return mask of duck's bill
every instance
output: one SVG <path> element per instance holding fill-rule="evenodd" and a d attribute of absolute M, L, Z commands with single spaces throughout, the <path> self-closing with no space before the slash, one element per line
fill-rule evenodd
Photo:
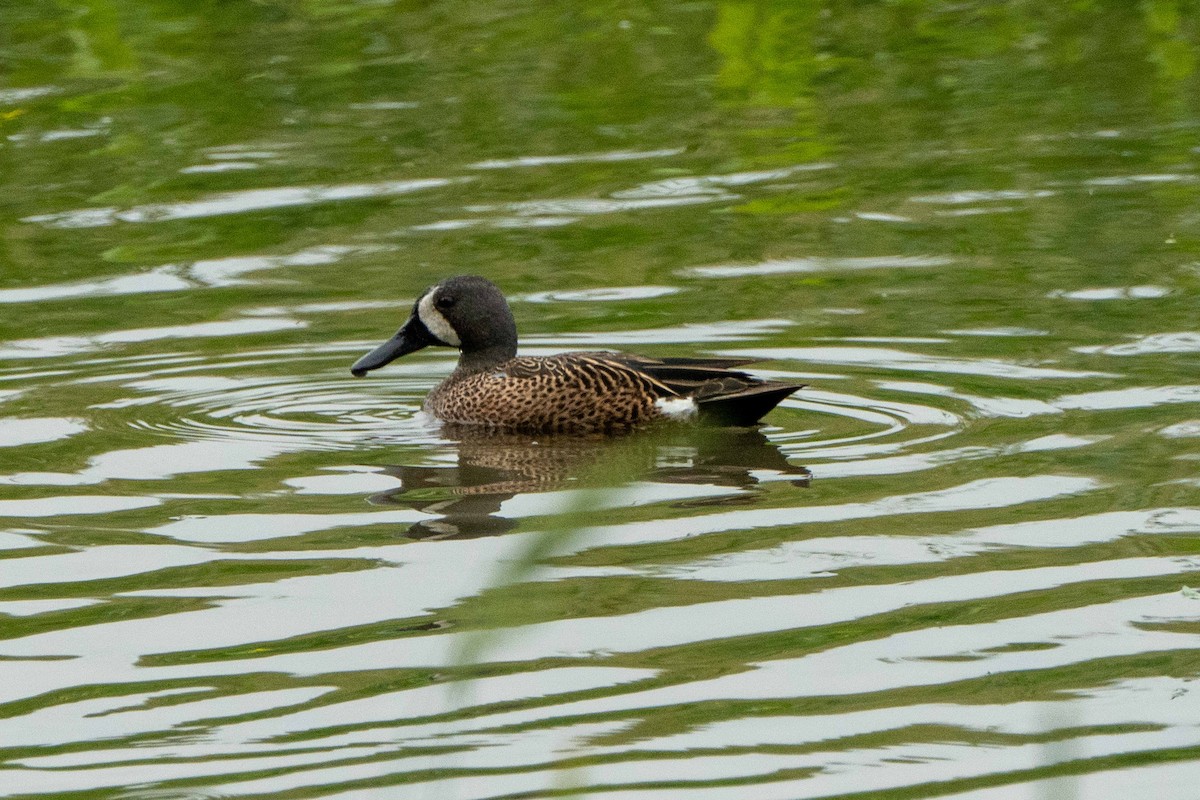
<path fill-rule="evenodd" d="M 352 375 L 360 377 L 371 371 L 384 366 L 396 359 L 438 342 L 415 315 L 391 338 L 357 360 L 351 368 Z"/>

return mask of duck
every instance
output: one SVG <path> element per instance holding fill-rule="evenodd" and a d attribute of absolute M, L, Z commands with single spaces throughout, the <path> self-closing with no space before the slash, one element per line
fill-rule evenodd
<path fill-rule="evenodd" d="M 350 369 L 357 378 L 425 347 L 457 348 L 460 354 L 455 370 L 425 397 L 424 411 L 450 425 L 532 434 L 620 434 L 664 420 L 693 420 L 716 426 L 752 427 L 785 398 L 802 388 L 803 384 L 761 379 L 739 369 L 755 359 L 712 357 L 652 357 L 609 351 L 577 351 L 547 356 L 519 356 L 517 328 L 507 300 L 495 283 L 476 275 L 460 275 L 444 279 L 424 291 L 415 301 L 408 319 L 395 335 L 357 360 Z"/>

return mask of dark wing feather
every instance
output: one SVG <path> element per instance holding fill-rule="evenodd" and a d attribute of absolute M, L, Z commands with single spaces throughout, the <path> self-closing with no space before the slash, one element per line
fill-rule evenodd
<path fill-rule="evenodd" d="M 637 355 L 599 351 L 595 352 L 573 352 L 547 357 L 517 357 L 505 363 L 502 368 L 508 376 L 516 378 L 536 378 L 556 383 L 573 384 L 590 376 L 608 374 L 608 384 L 636 387 L 638 391 L 655 398 L 690 397 L 696 399 L 701 419 L 711 424 L 734 426 L 752 426 L 780 402 L 803 386 L 776 381 L 766 381 L 735 368 L 751 363 L 755 359 L 735 358 L 674 358 L 655 359 Z"/>
<path fill-rule="evenodd" d="M 702 419 L 713 424 L 737 426 L 752 426 L 780 402 L 804 385 L 775 381 L 767 381 L 734 368 L 753 363 L 756 359 L 740 358 L 675 358 L 653 359 L 635 355 L 613 354 L 609 357 L 618 359 L 632 368 L 649 375 L 678 395 L 695 398 Z"/>
<path fill-rule="evenodd" d="M 700 418 L 712 424 L 735 426 L 748 426 L 756 424 L 762 417 L 787 397 L 801 388 L 801 384 L 789 384 L 772 381 L 764 381 L 754 385 L 745 387 L 735 392 L 720 392 L 705 396 L 697 396 Z"/>
<path fill-rule="evenodd" d="M 677 358 L 655 359 L 639 356 L 619 354 L 622 362 L 653 377 L 674 389 L 678 384 L 680 394 L 690 394 L 693 388 L 706 382 L 714 380 L 736 379 L 750 384 L 758 380 L 749 374 L 733 369 L 753 362 L 753 359 L 726 358 Z"/>

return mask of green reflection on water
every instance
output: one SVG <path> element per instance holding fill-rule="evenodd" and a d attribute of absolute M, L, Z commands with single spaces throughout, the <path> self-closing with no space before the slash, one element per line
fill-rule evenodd
<path fill-rule="evenodd" d="M 14 582 L 0 590 L 13 613 L 0 620 L 0 665 L 16 668 L 0 712 L 17 730 L 77 702 L 108 699 L 113 735 L 65 725 L 47 742 L 0 745 L 4 767 L 26 779 L 84 777 L 24 796 L 128 796 L 135 783 L 96 789 L 83 767 L 28 768 L 22 759 L 92 753 L 99 764 L 173 767 L 149 782 L 168 793 L 263 779 L 244 796 L 307 797 L 454 778 L 543 775 L 542 785 L 498 789 L 499 796 L 551 796 L 608 784 L 606 766 L 646 763 L 615 785 L 681 791 L 828 778 L 852 752 L 917 761 L 946 743 L 999 751 L 1043 744 L 1042 766 L 963 767 L 969 777 L 919 773 L 873 789 L 819 789 L 817 796 L 920 797 L 1197 758 L 1194 729 L 1153 716 L 1155 691 L 1184 692 L 1198 670 L 1194 619 L 1123 611 L 1122 601 L 1170 601 L 1197 581 L 1195 522 L 1107 523 L 1074 540 L 1071 519 L 1197 506 L 1195 426 L 1196 344 L 1145 337 L 1197 332 L 1196 3 L 773 2 L 552 4 L 368 2 L 35 2 L 0 9 L 0 204 L 0 418 L 78 421 L 71 436 L 0 448 L 0 500 L 28 502 L 2 521 L 29 544 L 0 552 Z M 609 473 L 576 463 L 505 483 L 489 473 L 490 500 L 458 507 L 481 483 L 437 478 L 481 453 L 404 425 L 447 365 L 442 354 L 416 355 L 396 377 L 354 383 L 344 373 L 362 345 L 394 330 L 416 292 L 455 272 L 485 273 L 511 293 L 521 332 L 538 346 L 624 347 L 666 355 L 749 348 L 813 385 L 805 402 L 773 413 L 766 451 L 817 476 L 803 489 L 767 462 L 684 464 L 704 440 L 632 443 Z M 770 665 L 889 643 L 912 681 L 842 692 L 805 684 L 738 698 L 705 682 L 756 688 Z M 1093 488 L 1020 502 L 856 515 L 847 510 L 997 478 L 1093 479 Z M 800 721 L 892 710 L 894 718 L 825 740 L 715 739 L 679 754 L 665 740 L 723 723 L 795 716 Z M 954 632 L 1078 611 L 1079 638 L 1177 637 L 1070 655 L 1075 630 L 959 646 Z M 894 588 L 900 601 L 831 620 L 759 619 L 729 611 L 740 601 L 814 602 L 840 591 L 851 601 Z M 622 723 L 504 766 L 470 764 L 491 745 L 576 723 Z M 306 764 L 239 764 L 263 741 L 315 754 L 334 774 L 310 777 Z M 1036 540 L 959 549 L 969 532 L 1046 521 Z M 527 636 L 563 620 L 580 624 L 582 643 L 511 651 Z M 54 514 L 54 502 L 118 496 L 155 503 L 123 511 Z M 926 722 L 925 705 L 979 706 L 997 725 Z M 555 292 L 652 285 L 679 290 L 649 297 L 571 300 Z M 623 681 L 538 684 L 555 669 L 632 669 Z M 721 758 L 754 754 L 796 757 L 785 768 L 720 772 Z M 603 500 L 637 480 L 681 493 L 612 507 Z M 1091 697 L 1130 684 L 1122 716 L 1094 721 Z M 126 731 L 124 708 L 183 708 L 181 716 Z M 1031 730 L 1007 716 L 1036 701 L 1068 709 Z M 460 635 L 446 660 L 406 660 L 410 648 Z M 941 599 L 927 587 L 975 575 L 979 594 Z M 571 509 L 520 506 L 584 484 Z M 443 704 L 396 701 L 397 693 L 447 686 Z M 256 692 L 302 689 L 328 692 L 258 706 Z M 363 756 L 325 740 L 343 734 L 384 748 Z M 246 721 L 278 722 L 261 740 L 229 732 Z M 628 540 L 571 542 L 597 524 Z M 195 641 L 159 643 L 171 628 L 196 624 Z M 1094 745 L 1105 737 L 1159 732 L 1177 736 Z M 691 760 L 695 778 L 669 778 L 667 762 Z M 1103 632 L 1086 627 L 1089 608 L 1118 621 Z M 343 702 L 399 703 L 389 718 Z M 1058 568 L 1063 579 L 1026 587 L 1026 575 Z M 1017 377 L 1017 367 L 1072 371 L 1056 377 Z M 749 562 L 738 580 L 703 572 Z M 750 524 L 745 511 L 800 520 Z M 199 766 L 223 758 L 233 765 L 211 778 Z M 211 737 L 225 748 L 170 751 Z M 834 520 L 804 517 L 828 506 L 846 510 Z M 409 725 L 448 724 L 423 740 Z M 123 546 L 119 570 L 97 564 Z M 402 492 L 398 475 L 432 482 Z M 729 490 L 682 499 L 696 485 Z M 261 623 L 240 637 L 229 619 Z M 175 547 L 193 561 L 158 561 Z M 1073 446 L 1027 447 L 1070 436 Z M 459 594 L 429 591 L 461 579 Z M 478 738 L 453 739 L 451 721 Z M 213 336 L 193 326 L 232 323 Z"/>

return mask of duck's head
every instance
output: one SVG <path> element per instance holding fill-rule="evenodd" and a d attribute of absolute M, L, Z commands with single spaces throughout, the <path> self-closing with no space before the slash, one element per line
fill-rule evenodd
<path fill-rule="evenodd" d="M 482 277 L 468 275 L 448 278 L 427 289 L 415 302 L 410 317 L 394 336 L 356 361 L 350 371 L 356 376 L 361 376 L 400 357 L 428 346 L 457 347 L 463 353 L 459 368 L 484 369 L 513 357 L 516 353 L 517 337 L 515 323 L 505 298 L 496 286 Z"/>

